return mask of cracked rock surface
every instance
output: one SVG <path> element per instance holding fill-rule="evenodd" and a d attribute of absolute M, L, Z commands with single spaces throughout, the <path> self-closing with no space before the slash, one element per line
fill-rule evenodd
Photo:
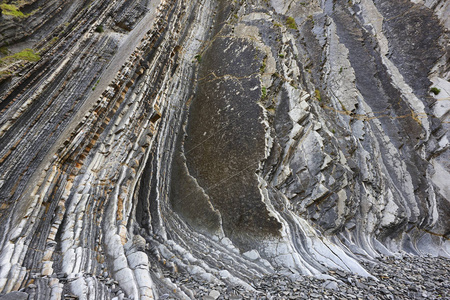
<path fill-rule="evenodd" d="M 450 51 L 450 2 L 443 0 L 262 1 L 179 0 L 52 1 L 28 0 L 0 4 L 0 262 L 0 299 L 381 299 L 444 298 L 449 296 L 450 220 Z"/>

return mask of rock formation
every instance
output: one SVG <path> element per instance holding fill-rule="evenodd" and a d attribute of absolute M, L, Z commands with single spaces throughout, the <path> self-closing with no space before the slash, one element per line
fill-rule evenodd
<path fill-rule="evenodd" d="M 238 286 L 253 292 L 252 280 L 281 271 L 290 276 L 310 276 L 331 280 L 336 272 L 352 273 L 369 279 L 374 273 L 367 267 L 379 258 L 406 255 L 450 257 L 450 152 L 449 148 L 450 80 L 450 3 L 445 0 L 385 0 L 317 1 L 256 0 L 240 1 L 204 0 L 181 1 L 173 0 L 57 1 L 4 1 L 0 11 L 0 293 L 33 299 L 141 299 L 166 298 L 185 299 L 198 297 L 183 275 L 211 285 Z"/>

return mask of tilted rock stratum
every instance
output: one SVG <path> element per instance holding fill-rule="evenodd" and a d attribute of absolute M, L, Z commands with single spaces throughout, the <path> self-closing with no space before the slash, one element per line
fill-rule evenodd
<path fill-rule="evenodd" d="M 380 258 L 407 255 L 450 258 L 450 118 L 450 2 L 443 0 L 262 1 L 179 0 L 53 1 L 2 1 L 0 26 L 0 293 L 39 299 L 109 299 L 198 298 L 190 280 L 209 286 L 238 286 L 250 292 L 256 288 L 252 280 L 280 272 L 291 278 L 306 276 L 330 280 L 336 272 L 352 273 L 368 279 L 376 272 L 368 267 Z"/>

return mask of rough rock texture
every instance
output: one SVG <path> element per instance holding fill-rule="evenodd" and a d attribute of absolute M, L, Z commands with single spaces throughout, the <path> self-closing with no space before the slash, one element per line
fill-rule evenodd
<path fill-rule="evenodd" d="M 14 16 L 4 3 L 0 17 L 0 230 L 0 295 L 33 299 L 192 299 L 267 297 L 360 297 L 378 291 L 377 297 L 439 297 L 449 293 L 450 177 L 449 123 L 450 105 L 450 5 L 446 0 L 261 1 L 178 0 L 56 1 L 6 1 L 23 14 Z M 40 56 L 36 59 L 19 55 L 29 48 Z M 431 86 L 441 90 L 436 94 L 430 92 Z M 373 285 L 377 277 L 384 284 Z"/>

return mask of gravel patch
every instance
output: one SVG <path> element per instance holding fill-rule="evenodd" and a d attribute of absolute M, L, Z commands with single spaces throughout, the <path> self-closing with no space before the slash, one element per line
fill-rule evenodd
<path fill-rule="evenodd" d="M 331 270 L 327 273 L 335 279 L 320 279 L 310 276 L 288 276 L 281 271 L 264 277 L 255 279 L 247 283 L 256 290 L 250 291 L 241 286 L 229 286 L 211 283 L 201 283 L 191 277 L 175 279 L 171 276 L 183 290 L 191 291 L 190 295 L 195 299 L 284 299 L 367 299 L 371 300 L 378 299 L 450 299 L 450 259 L 435 257 L 420 257 L 407 255 L 401 258 L 383 257 L 371 262 L 362 263 L 365 268 L 374 276 L 367 278 L 338 270 Z M 168 295 L 162 295 L 166 299 L 175 299 Z"/>

